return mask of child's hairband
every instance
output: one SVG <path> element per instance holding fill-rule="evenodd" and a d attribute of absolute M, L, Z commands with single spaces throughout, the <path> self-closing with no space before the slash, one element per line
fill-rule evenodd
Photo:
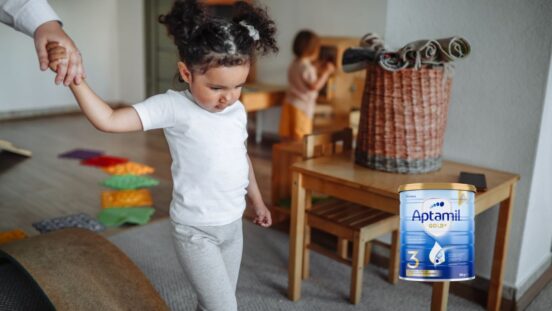
<path fill-rule="evenodd" d="M 243 20 L 239 22 L 240 25 L 248 29 L 249 35 L 254 41 L 258 41 L 260 38 L 259 33 L 255 28 L 254 26 L 250 25 L 244 20 Z"/>

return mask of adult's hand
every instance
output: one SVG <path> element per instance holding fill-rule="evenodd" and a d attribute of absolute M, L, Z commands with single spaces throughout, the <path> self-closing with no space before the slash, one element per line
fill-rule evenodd
<path fill-rule="evenodd" d="M 34 38 L 35 46 L 41 70 L 46 70 L 49 66 L 48 54 L 45 46 L 50 42 L 58 42 L 60 46 L 64 47 L 66 51 L 66 57 L 64 61 L 61 61 L 57 67 L 57 74 L 55 78 L 55 83 L 58 84 L 63 83 L 68 86 L 72 81 L 76 84 L 80 84 L 82 79 L 86 78 L 86 74 L 82 62 L 81 54 L 71 39 L 63 30 L 60 24 L 56 21 L 49 21 L 39 26 L 34 33 Z"/>

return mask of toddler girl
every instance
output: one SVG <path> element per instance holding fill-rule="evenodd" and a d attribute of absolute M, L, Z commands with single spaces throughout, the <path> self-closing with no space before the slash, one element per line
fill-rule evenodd
<path fill-rule="evenodd" d="M 256 52 L 265 53 L 278 50 L 274 39 L 275 25 L 264 10 L 243 2 L 236 3 L 236 13 L 231 22 L 209 16 L 204 7 L 194 0 L 176 1 L 168 14 L 160 16 L 159 21 L 164 24 L 178 48 L 180 60 L 177 64 L 180 77 L 189 85 L 188 90 L 183 92 L 168 90 L 165 94 L 156 95 L 132 106 L 114 110 L 93 92 L 85 82 L 79 85 L 72 84 L 70 88 L 87 118 L 98 129 L 105 132 L 128 132 L 163 128 L 172 158 L 173 195 L 170 210 L 173 229 L 173 240 L 179 260 L 198 297 L 198 310 L 237 310 L 237 303 L 235 294 L 242 253 L 242 215 L 246 206 L 245 195 L 250 201 L 255 213 L 254 222 L 264 227 L 271 226 L 271 215 L 261 197 L 246 148 L 246 110 L 238 99 L 249 72 L 251 62 Z M 65 61 L 63 48 L 55 45 L 49 45 L 49 54 L 54 70 L 57 63 Z"/>

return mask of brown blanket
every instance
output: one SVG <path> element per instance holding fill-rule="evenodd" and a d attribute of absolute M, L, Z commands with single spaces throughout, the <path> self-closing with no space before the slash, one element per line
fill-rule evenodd
<path fill-rule="evenodd" d="M 89 230 L 73 228 L 57 231 L 4 245 L 0 247 L 5 254 L 0 253 L 0 257 L 6 257 L 22 266 L 41 288 L 57 310 L 169 310 L 166 305 L 149 281 L 133 262 L 119 249 L 101 236 Z"/>

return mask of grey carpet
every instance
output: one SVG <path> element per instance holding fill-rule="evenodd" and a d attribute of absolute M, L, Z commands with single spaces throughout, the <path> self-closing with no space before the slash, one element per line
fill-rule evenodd
<path fill-rule="evenodd" d="M 551 282 L 538 294 L 525 310 L 526 311 L 547 311 L 552 310 L 552 282 Z"/>
<path fill-rule="evenodd" d="M 415 282 L 400 281 L 394 286 L 386 282 L 386 270 L 369 265 L 365 270 L 361 303 L 355 306 L 348 302 L 350 275 L 350 267 L 315 253 L 311 254 L 311 277 L 302 283 L 302 299 L 296 302 L 288 301 L 287 294 L 288 235 L 272 229 L 263 229 L 244 220 L 244 253 L 237 291 L 239 309 L 244 311 L 273 310 L 311 310 L 316 311 L 333 310 L 429 310 L 431 299 L 431 286 Z M 119 247 L 138 265 L 153 284 L 172 310 L 195 310 L 195 296 L 179 265 L 173 248 L 168 219 L 125 231 L 109 238 Z M 448 310 L 483 310 L 483 307 L 451 294 L 449 295 Z"/>

